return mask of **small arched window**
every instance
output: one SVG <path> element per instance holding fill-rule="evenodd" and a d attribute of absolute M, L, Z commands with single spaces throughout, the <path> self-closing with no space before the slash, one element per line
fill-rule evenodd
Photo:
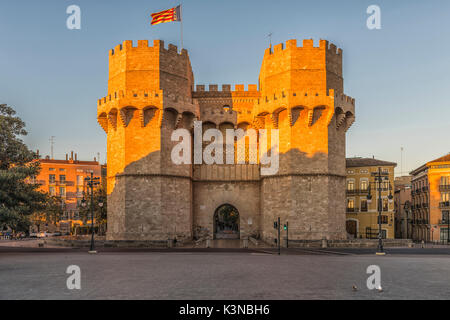
<path fill-rule="evenodd" d="M 226 113 L 231 112 L 231 107 L 229 105 L 225 105 L 224 104 L 223 109 Z"/>

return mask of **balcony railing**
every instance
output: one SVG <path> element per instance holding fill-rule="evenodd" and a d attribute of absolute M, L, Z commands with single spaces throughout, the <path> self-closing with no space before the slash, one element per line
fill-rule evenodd
<path fill-rule="evenodd" d="M 347 189 L 346 191 L 347 195 L 351 195 L 364 194 L 368 194 L 369 190 L 367 189 Z"/>
<path fill-rule="evenodd" d="M 347 208 L 347 212 L 350 213 L 354 213 L 358 212 L 358 208 Z"/>
<path fill-rule="evenodd" d="M 439 220 L 439 223 L 437 224 L 442 225 L 448 225 L 449 224 L 447 220 L 443 219 L 445 220 Z"/>
<path fill-rule="evenodd" d="M 450 191 L 450 185 L 440 185 L 439 188 L 440 191 Z"/>
<path fill-rule="evenodd" d="M 49 185 L 64 186 L 73 186 L 75 185 L 74 181 L 68 181 L 64 180 L 60 181 L 53 180 L 49 180 Z"/>

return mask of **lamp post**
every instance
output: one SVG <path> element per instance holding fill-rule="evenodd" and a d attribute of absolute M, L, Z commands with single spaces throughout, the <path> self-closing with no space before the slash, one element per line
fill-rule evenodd
<path fill-rule="evenodd" d="M 382 234 L 381 220 L 382 210 L 382 198 L 381 194 L 382 190 L 382 181 L 389 181 L 389 173 L 382 173 L 381 167 L 379 167 L 377 172 L 371 173 L 374 178 L 376 188 L 378 192 L 377 206 L 378 208 L 378 245 L 376 255 L 386 255 L 383 249 Z M 369 192 L 367 196 L 367 203 L 371 203 L 372 198 L 370 184 L 369 182 Z M 389 182 L 389 194 L 388 199 L 390 203 L 393 201 L 393 195 L 392 197 L 391 186 Z"/>
<path fill-rule="evenodd" d="M 91 202 L 90 206 L 91 212 L 91 240 L 89 253 L 93 254 L 96 253 L 94 243 L 94 209 L 93 204 L 94 206 L 93 199 L 93 192 L 94 186 L 96 186 L 100 184 L 100 178 L 98 177 L 94 177 L 93 175 L 93 171 L 91 171 L 90 176 L 85 178 L 85 181 L 87 185 L 90 189 L 91 197 Z"/>
<path fill-rule="evenodd" d="M 83 199 L 81 201 L 81 205 L 84 209 L 87 205 L 87 203 L 85 199 L 84 200 L 84 196 L 83 194 Z M 76 231 L 76 228 L 75 226 L 75 230 Z M 75 232 L 75 234 L 77 233 Z"/>
<path fill-rule="evenodd" d="M 104 203 L 103 205 L 103 200 L 100 200 L 98 204 L 98 206 L 100 207 L 101 215 L 100 214 L 101 218 L 103 214 L 103 207 Z M 98 232 L 100 232 L 100 224 L 98 224 Z M 100 234 L 103 235 L 103 232 Z"/>

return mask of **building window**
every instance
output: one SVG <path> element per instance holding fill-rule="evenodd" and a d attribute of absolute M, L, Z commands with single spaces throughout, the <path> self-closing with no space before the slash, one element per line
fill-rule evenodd
<path fill-rule="evenodd" d="M 83 185 L 84 180 L 83 177 L 84 176 L 78 175 L 77 176 L 77 185 Z"/>
<path fill-rule="evenodd" d="M 368 181 L 366 180 L 361 180 L 360 185 L 361 190 L 365 191 L 368 190 Z"/>
<path fill-rule="evenodd" d="M 442 176 L 441 179 L 441 185 L 446 186 L 450 185 L 450 177 L 448 176 Z"/>
<path fill-rule="evenodd" d="M 449 212 L 450 211 L 445 211 L 447 210 L 443 211 L 442 212 L 442 219 L 441 223 L 444 224 L 448 224 Z"/>
<path fill-rule="evenodd" d="M 354 199 L 347 199 L 347 210 L 348 212 L 352 212 L 356 211 L 354 209 Z"/>
<path fill-rule="evenodd" d="M 347 173 L 350 174 L 354 174 L 354 171 L 352 170 L 348 170 Z"/>
<path fill-rule="evenodd" d="M 55 196 L 56 194 L 55 188 L 54 186 L 50 186 L 49 189 L 49 193 L 51 196 Z"/>
<path fill-rule="evenodd" d="M 383 207 L 382 205 L 382 210 L 385 211 L 389 211 L 389 203 L 387 198 L 383 198 L 382 201 Z"/>
<path fill-rule="evenodd" d="M 347 183 L 347 190 L 352 191 L 350 190 L 354 190 L 355 186 L 354 180 L 348 180 Z"/>
<path fill-rule="evenodd" d="M 61 175 L 59 176 L 60 180 L 61 185 L 62 184 L 66 183 L 66 176 L 65 175 Z"/>
<path fill-rule="evenodd" d="M 369 239 L 377 239 L 378 237 L 378 229 L 373 229 L 370 227 L 366 227 L 366 238 Z M 383 239 L 386 239 L 387 234 L 386 230 L 381 230 L 381 235 Z"/>
<path fill-rule="evenodd" d="M 380 217 L 381 219 L 381 224 L 388 224 L 388 216 L 386 215 L 382 215 L 378 217 L 378 224 L 379 222 Z"/>
<path fill-rule="evenodd" d="M 367 212 L 368 210 L 368 204 L 366 199 L 361 199 L 361 212 Z"/>
<path fill-rule="evenodd" d="M 53 174 L 49 174 L 49 184 L 54 184 L 56 180 L 55 175 Z"/>
<path fill-rule="evenodd" d="M 66 171 L 66 169 L 64 168 L 59 168 L 59 171 Z"/>
<path fill-rule="evenodd" d="M 55 171 L 55 168 L 50 168 L 47 170 L 51 171 Z"/>
<path fill-rule="evenodd" d="M 60 187 L 59 189 L 60 193 L 58 194 L 62 197 L 65 197 L 66 195 L 66 188 L 64 187 Z"/>
<path fill-rule="evenodd" d="M 77 186 L 77 197 L 82 197 L 83 195 L 83 186 Z"/>
<path fill-rule="evenodd" d="M 440 240 L 443 242 L 447 242 L 448 236 L 448 228 L 440 228 Z"/>

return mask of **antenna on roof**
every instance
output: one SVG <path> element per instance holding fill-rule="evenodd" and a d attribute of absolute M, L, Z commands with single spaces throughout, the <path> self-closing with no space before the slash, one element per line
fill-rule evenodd
<path fill-rule="evenodd" d="M 272 46 L 272 37 L 273 33 L 271 31 L 267 36 L 269 39 L 269 48 L 273 47 Z"/>
<path fill-rule="evenodd" d="M 49 140 L 51 145 L 51 159 L 54 159 L 54 155 L 53 151 L 54 143 L 55 136 L 51 136 Z"/>
<path fill-rule="evenodd" d="M 401 154 L 400 169 L 400 174 L 402 177 L 403 173 L 403 153 L 404 149 L 405 148 L 401 147 Z"/>

